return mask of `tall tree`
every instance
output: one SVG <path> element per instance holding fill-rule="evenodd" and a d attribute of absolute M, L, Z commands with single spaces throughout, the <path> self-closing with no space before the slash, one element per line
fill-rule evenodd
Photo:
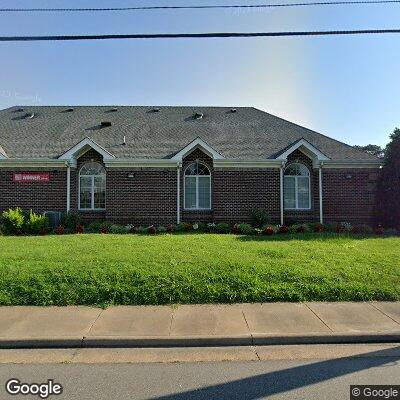
<path fill-rule="evenodd" d="M 384 166 L 383 167 L 380 175 L 380 179 L 378 183 L 376 201 L 376 211 L 377 223 L 381 223 L 384 227 L 400 229 L 400 129 L 396 128 L 390 136 L 390 141 L 386 147 L 385 152 Z"/>
<path fill-rule="evenodd" d="M 384 156 L 385 150 L 378 145 L 370 144 L 369 144 L 365 146 L 355 145 L 353 147 L 359 150 L 366 152 L 379 158 L 383 158 Z"/>

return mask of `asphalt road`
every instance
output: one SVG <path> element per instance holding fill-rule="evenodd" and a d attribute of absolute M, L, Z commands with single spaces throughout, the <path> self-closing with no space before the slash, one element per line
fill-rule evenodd
<path fill-rule="evenodd" d="M 110 364 L 111 363 L 91 364 L 0 364 L 0 399 L 27 399 L 39 397 L 6 395 L 5 384 L 9 378 L 17 378 L 24 382 L 44 382 L 51 378 L 63 385 L 64 393 L 59 396 L 51 396 L 50 399 L 84 400 L 89 399 L 103 400 L 148 399 L 172 400 L 195 399 L 213 400 L 236 399 L 244 400 L 257 399 L 311 399 L 349 399 L 349 385 L 354 384 L 400 384 L 400 356 L 387 356 L 378 351 L 361 358 L 347 357 L 328 359 L 248 361 L 210 362 Z"/>

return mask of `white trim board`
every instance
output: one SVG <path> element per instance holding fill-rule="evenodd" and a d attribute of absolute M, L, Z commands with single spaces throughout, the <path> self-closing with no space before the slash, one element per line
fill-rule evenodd
<path fill-rule="evenodd" d="M 18 158 L 12 159 L 7 158 L 0 160 L 0 167 L 9 168 L 21 167 L 28 168 L 51 168 L 62 167 L 67 168 L 67 161 L 63 160 L 53 159 L 16 159 Z"/>
<path fill-rule="evenodd" d="M 62 155 L 57 158 L 61 160 L 66 160 L 70 161 L 73 166 L 76 166 L 76 159 L 91 149 L 95 150 L 97 152 L 102 156 L 104 161 L 106 160 L 110 160 L 115 158 L 115 156 L 106 150 L 98 144 L 91 139 L 87 137 L 78 143 Z"/>
<path fill-rule="evenodd" d="M 104 161 L 105 166 L 108 168 L 125 168 L 140 167 L 140 168 L 144 167 L 151 168 L 149 167 L 156 168 L 177 168 L 179 163 L 178 161 L 167 159 L 113 159 Z"/>
<path fill-rule="evenodd" d="M 2 147 L 1 145 L 0 147 L 0 160 L 5 159 L 9 158 L 8 157 L 5 151 Z"/>
<path fill-rule="evenodd" d="M 224 159 L 224 157 L 215 150 L 199 137 L 198 137 L 186 146 L 181 150 L 173 157 L 172 156 L 171 160 L 182 161 L 183 158 L 192 152 L 196 149 L 199 148 L 205 152 L 208 155 L 215 160 Z"/>
<path fill-rule="evenodd" d="M 276 158 L 278 160 L 287 160 L 287 157 L 297 149 L 303 152 L 303 153 L 311 158 L 315 158 L 319 161 L 325 161 L 330 159 L 319 150 L 305 139 L 301 139 L 295 143 L 286 150 L 286 151 Z"/>

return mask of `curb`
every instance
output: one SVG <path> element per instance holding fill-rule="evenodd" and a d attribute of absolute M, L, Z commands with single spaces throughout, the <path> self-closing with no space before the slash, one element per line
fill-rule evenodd
<path fill-rule="evenodd" d="M 346 333 L 331 334 L 285 335 L 271 335 L 261 334 L 230 336 L 170 336 L 158 337 L 140 336 L 142 337 L 110 336 L 68 337 L 42 338 L 0 338 L 0 349 L 5 349 L 76 348 L 139 348 L 150 347 L 154 348 L 183 347 L 212 347 L 235 346 L 255 346 L 309 344 L 336 344 L 391 343 L 400 343 L 400 332 L 381 333 L 377 332 L 367 333 L 361 332 L 352 334 Z"/>

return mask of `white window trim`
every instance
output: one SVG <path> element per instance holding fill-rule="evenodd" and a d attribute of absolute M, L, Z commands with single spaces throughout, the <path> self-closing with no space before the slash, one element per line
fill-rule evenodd
<path fill-rule="evenodd" d="M 81 171 L 85 164 L 83 164 L 79 171 L 78 178 L 78 210 L 81 211 L 105 211 L 107 207 L 101 208 L 95 208 L 94 205 L 94 178 L 102 175 L 83 175 L 81 176 Z M 85 177 L 91 178 L 91 205 L 93 205 L 89 208 L 83 208 L 79 205 L 81 205 L 81 189 L 80 191 L 81 185 L 81 177 Z M 104 174 L 105 178 L 106 180 L 106 174 Z"/>
<path fill-rule="evenodd" d="M 184 210 L 187 211 L 207 211 L 212 210 L 212 180 L 211 171 L 209 167 L 205 163 L 199 162 L 197 163 L 203 165 L 207 168 L 208 172 L 209 170 L 209 175 L 186 175 L 186 171 L 189 166 L 193 164 L 193 163 L 188 164 L 184 170 L 183 176 L 184 176 L 183 188 L 184 196 Z M 208 177 L 209 179 L 210 195 L 210 207 L 208 208 L 202 208 L 198 207 L 199 203 L 199 177 Z M 194 178 L 196 178 L 196 207 L 188 208 L 186 206 L 186 179 L 187 177 Z"/>
<path fill-rule="evenodd" d="M 295 178 L 295 199 L 296 207 L 294 208 L 290 208 L 284 207 L 285 210 L 292 211 L 307 211 L 311 210 L 311 176 L 310 172 L 308 168 L 305 164 L 299 163 L 293 163 L 288 165 L 285 169 L 294 164 L 300 164 L 304 165 L 307 169 L 309 173 L 309 175 L 308 176 L 288 175 L 284 175 L 284 183 L 286 177 L 291 178 Z M 298 207 L 298 178 L 308 178 L 308 181 L 309 205 L 307 208 L 302 208 Z"/>

